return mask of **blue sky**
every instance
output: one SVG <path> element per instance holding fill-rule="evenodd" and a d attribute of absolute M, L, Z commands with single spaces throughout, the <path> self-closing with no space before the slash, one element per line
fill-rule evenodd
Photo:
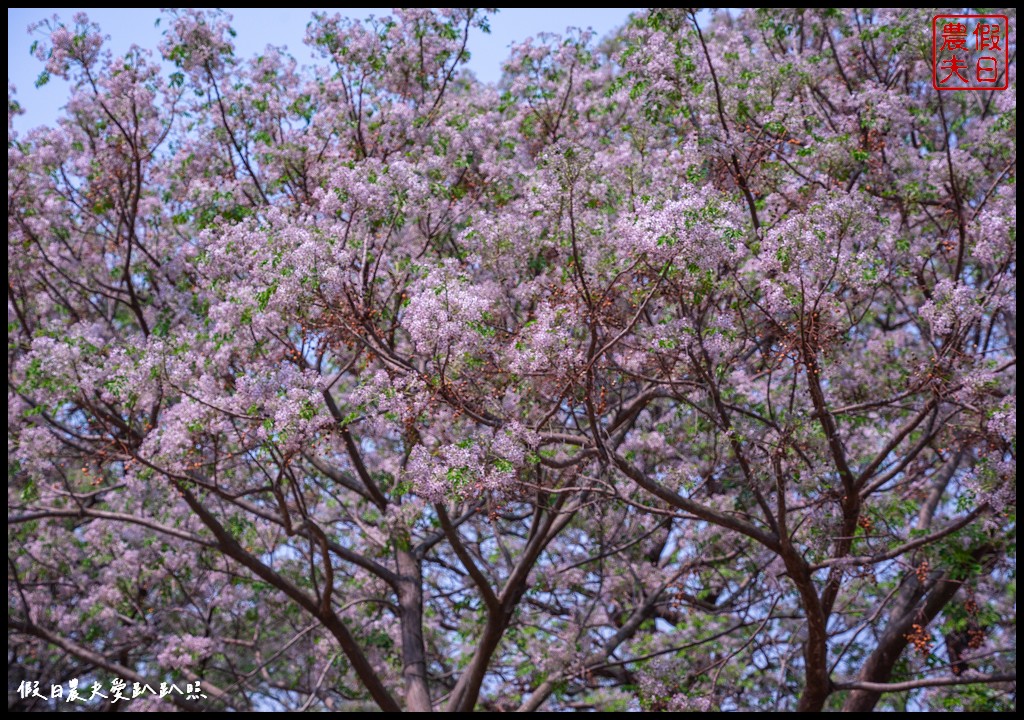
<path fill-rule="evenodd" d="M 68 95 L 68 85 L 56 79 L 39 90 L 33 86 L 43 66 L 28 53 L 33 38 L 26 33 L 28 24 L 56 14 L 69 23 L 74 12 L 84 11 L 110 36 L 109 47 L 116 53 L 124 52 L 132 43 L 155 50 L 160 38 L 160 29 L 154 25 L 160 11 L 152 8 L 111 9 L 107 8 L 58 8 L 38 9 L 8 8 L 8 81 L 17 87 L 17 99 L 26 112 L 14 122 L 19 132 L 37 125 L 53 123 Z M 471 37 L 469 47 L 472 57 L 469 66 L 482 80 L 492 82 L 498 79 L 511 44 L 542 32 L 564 32 L 567 27 L 591 28 L 601 36 L 622 25 L 635 8 L 583 9 L 555 8 L 533 9 L 509 9 L 502 10 L 491 17 L 491 34 L 476 33 Z M 260 52 L 269 44 L 286 46 L 301 64 L 312 64 L 312 57 L 302 41 L 307 23 L 315 10 L 361 18 L 390 14 L 390 8 L 319 8 L 247 9 L 233 8 L 236 48 L 239 55 L 246 57 Z"/>

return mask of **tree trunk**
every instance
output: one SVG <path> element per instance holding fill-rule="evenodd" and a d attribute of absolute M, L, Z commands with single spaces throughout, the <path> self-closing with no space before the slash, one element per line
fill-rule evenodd
<path fill-rule="evenodd" d="M 427 676 L 423 635 L 423 611 L 422 570 L 420 562 L 410 551 L 398 549 L 396 555 L 399 583 L 398 597 L 400 610 L 401 636 L 406 709 L 413 712 L 430 712 L 432 708 Z"/>

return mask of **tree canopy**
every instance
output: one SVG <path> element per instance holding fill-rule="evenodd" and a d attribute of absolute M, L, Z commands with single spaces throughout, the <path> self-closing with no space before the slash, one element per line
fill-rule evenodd
<path fill-rule="evenodd" d="M 489 9 L 405 9 L 361 23 L 318 13 L 308 25 L 311 67 L 272 46 L 255 58 L 235 56 L 229 15 L 192 9 L 165 13 L 163 45 L 114 57 L 86 15 L 40 23 L 34 50 L 49 77 L 71 81 L 67 105 L 56 124 L 16 133 L 17 96 L 8 90 L 9 707 L 26 710 L 107 707 L 49 698 L 48 685 L 201 683 L 205 699 L 143 694 L 128 709 L 349 710 L 734 710 L 1011 709 L 1015 707 L 1015 128 L 1015 14 L 1009 11 L 1009 91 L 943 92 L 932 87 L 932 11 L 804 9 L 698 14 L 678 8 L 638 12 L 612 37 L 540 35 L 513 48 L 500 84 L 481 84 L 465 67 L 469 30 L 502 20 Z M 38 680 L 46 698 L 15 691 Z"/>

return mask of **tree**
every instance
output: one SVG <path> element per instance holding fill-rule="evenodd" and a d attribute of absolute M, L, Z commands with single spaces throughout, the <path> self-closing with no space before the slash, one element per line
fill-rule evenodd
<path fill-rule="evenodd" d="M 923 11 L 803 10 L 718 13 L 709 25 L 683 9 L 639 12 L 612 38 L 543 36 L 515 47 L 498 88 L 463 71 L 469 30 L 488 26 L 482 10 L 406 10 L 362 23 L 316 14 L 306 36 L 322 64 L 310 70 L 276 48 L 250 60 L 235 57 L 227 15 L 170 11 L 159 59 L 139 48 L 112 58 L 88 18 L 43 23 L 36 51 L 48 76 L 70 79 L 74 90 L 57 125 L 15 133 L 16 102 L 9 92 L 9 684 L 200 682 L 207 699 L 145 695 L 129 708 L 340 709 L 990 709 L 1015 707 L 1015 60 L 1007 92 L 935 92 L 930 82 L 932 15 Z M 57 701 L 13 694 L 12 708 L 42 709 Z"/>

